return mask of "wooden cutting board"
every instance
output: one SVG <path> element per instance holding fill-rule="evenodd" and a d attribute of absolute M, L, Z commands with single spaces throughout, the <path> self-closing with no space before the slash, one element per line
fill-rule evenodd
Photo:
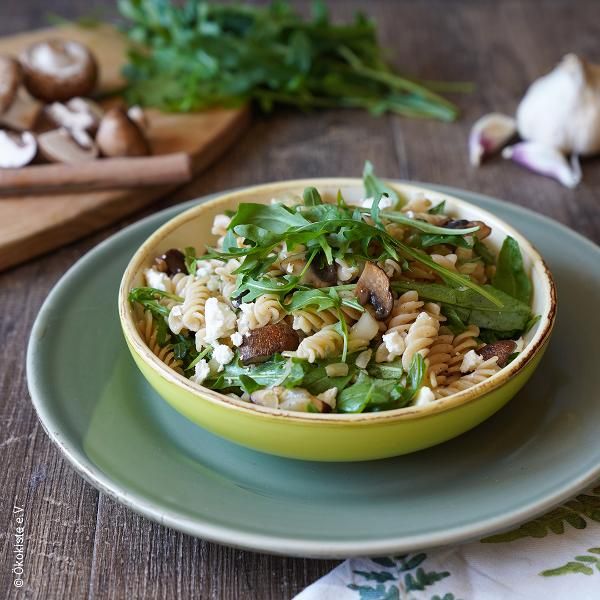
<path fill-rule="evenodd" d="M 141 208 L 171 191 L 174 185 L 136 189 L 70 193 L 49 195 L 9 197 L 0 197 L 0 270 L 27 260 L 99 229 Z M 148 109 L 147 114 L 150 125 L 149 135 L 154 153 L 159 154 L 183 151 L 190 155 L 194 173 L 199 173 L 228 148 L 242 132 L 249 121 L 249 109 L 217 109 L 196 113 L 170 114 Z M 67 25 L 30 32 L 0 39 L 0 53 L 16 55 L 32 43 L 52 38 L 63 38 L 76 40 L 85 44 L 94 52 L 100 67 L 99 90 L 103 92 L 119 89 L 124 83 L 119 72 L 125 61 L 127 42 L 123 35 L 108 25 L 91 28 L 85 28 Z"/>

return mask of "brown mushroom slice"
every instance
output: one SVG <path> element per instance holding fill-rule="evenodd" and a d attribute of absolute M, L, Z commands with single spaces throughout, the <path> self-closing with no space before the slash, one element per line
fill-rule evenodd
<path fill-rule="evenodd" d="M 299 338 L 297 333 L 285 320 L 250 331 L 245 337 L 242 344 L 239 348 L 240 357 L 242 364 L 249 364 L 263 362 L 269 359 L 276 353 L 287 351 L 293 351 L 297 349 L 299 344 Z"/>
<path fill-rule="evenodd" d="M 450 229 L 461 229 L 475 227 L 479 227 L 479 229 L 473 233 L 480 241 L 488 237 L 491 233 L 491 229 L 488 225 L 481 221 L 471 221 L 463 219 L 458 220 L 450 220 L 443 226 Z"/>
<path fill-rule="evenodd" d="M 53 39 L 31 45 L 20 57 L 24 75 L 24 83 L 29 92 L 35 97 L 47 102 L 64 101 L 77 96 L 87 96 L 93 91 L 98 77 L 98 68 L 95 58 L 88 48 L 82 44 L 74 41 Z"/>
<path fill-rule="evenodd" d="M 34 129 L 42 109 L 42 105 L 36 100 L 24 89 L 20 88 L 7 110 L 0 115 L 0 125 L 18 131 L 29 131 Z"/>
<path fill-rule="evenodd" d="M 37 143 L 34 135 L 29 132 L 24 132 L 20 134 L 0 130 L 0 168 L 17 168 L 22 167 L 30 163 L 35 157 L 37 150 Z"/>
<path fill-rule="evenodd" d="M 311 284 L 316 288 L 319 288 L 333 286 L 337 284 L 337 269 L 335 264 L 328 265 L 323 257 L 322 261 L 318 255 L 310 265 L 304 277 L 304 282 Z"/>
<path fill-rule="evenodd" d="M 0 55 L 0 113 L 4 113 L 13 102 L 16 97 L 18 89 L 22 80 L 22 70 L 19 62 L 10 56 Z"/>
<path fill-rule="evenodd" d="M 156 257 L 154 261 L 154 266 L 158 271 L 165 272 L 170 276 L 183 272 L 183 273 L 187 273 L 185 262 L 185 257 L 183 253 L 177 249 L 170 249 L 160 256 Z"/>
<path fill-rule="evenodd" d="M 61 128 L 44 133 L 38 136 L 38 142 L 40 154 L 50 162 L 71 163 L 79 163 L 94 160 L 98 155 L 98 148 L 91 138 L 82 131 L 69 132 L 68 130 Z"/>
<path fill-rule="evenodd" d="M 514 353 L 517 346 L 516 342 L 512 340 L 499 340 L 499 341 L 486 345 L 475 352 L 485 360 L 487 360 L 495 356 L 499 358 L 497 362 L 498 366 L 503 367 L 507 364 L 509 357 Z"/>
<path fill-rule="evenodd" d="M 105 114 L 101 121 L 97 131 L 96 140 L 101 152 L 105 156 L 114 157 L 144 156 L 150 154 L 150 147 L 145 134 L 137 123 L 136 123 L 120 108 L 113 108 Z"/>
<path fill-rule="evenodd" d="M 393 298 L 390 286 L 390 281 L 385 272 L 372 262 L 366 262 L 362 273 L 356 285 L 355 293 L 361 305 L 371 304 L 375 310 L 375 316 L 377 320 L 385 320 L 391 312 L 393 307 Z"/>

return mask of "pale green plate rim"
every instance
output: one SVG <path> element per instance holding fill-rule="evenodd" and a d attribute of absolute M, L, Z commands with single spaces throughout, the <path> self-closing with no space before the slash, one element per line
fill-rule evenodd
<path fill-rule="evenodd" d="M 544 497 L 512 511 L 474 523 L 429 533 L 366 542 L 359 540 L 334 541 L 297 539 L 283 536 L 261 535 L 215 524 L 207 520 L 191 519 L 159 503 L 150 501 L 126 486 L 116 482 L 94 465 L 84 452 L 82 447 L 73 442 L 52 410 L 52 405 L 37 374 L 36 361 L 43 359 L 36 352 L 36 342 L 42 336 L 47 325 L 47 317 L 62 287 L 78 277 L 80 269 L 98 253 L 140 228 L 154 222 L 158 224 L 197 203 L 212 198 L 214 194 L 171 207 L 137 222 L 99 244 L 70 268 L 57 283 L 45 301 L 33 326 L 27 352 L 27 380 L 33 404 L 44 430 L 77 472 L 93 486 L 134 511 L 159 523 L 197 537 L 235 547 L 286 555 L 296 555 L 318 557 L 342 557 L 387 554 L 456 543 L 479 537 L 523 522 L 551 508 L 592 483 L 600 477 L 600 462 L 587 470 L 567 479 Z M 600 248 L 586 238 L 555 221 L 511 203 L 508 208 L 528 219 L 540 220 L 577 244 L 584 244 L 589 252 L 596 253 L 600 263 Z M 449 187 L 416 182 L 406 182 L 437 190 L 467 200 L 480 199 L 492 208 L 500 201 L 489 196 Z"/>

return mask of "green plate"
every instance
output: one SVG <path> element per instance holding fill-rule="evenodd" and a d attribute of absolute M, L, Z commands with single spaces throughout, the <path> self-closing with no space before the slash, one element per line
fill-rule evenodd
<path fill-rule="evenodd" d="M 193 535 L 230 545 L 283 554 L 327 557 L 385 554 L 463 541 L 505 528 L 532 517 L 567 498 L 600 476 L 600 406 L 597 383 L 600 288 L 600 249 L 563 226 L 513 205 L 460 190 L 437 188 L 481 206 L 517 227 L 544 255 L 557 281 L 559 310 L 555 332 L 544 360 L 528 384 L 506 407 L 479 427 L 445 444 L 410 455 L 373 462 L 338 464 L 295 461 L 261 454 L 227 442 L 199 428 L 171 409 L 145 382 L 128 353 L 120 330 L 116 299 L 120 278 L 133 252 L 154 229 L 194 203 L 176 206 L 139 222 L 102 243 L 81 260 L 59 282 L 46 301 L 32 330 L 27 359 L 29 388 L 41 423 L 75 469 L 96 487 L 146 517 Z"/>

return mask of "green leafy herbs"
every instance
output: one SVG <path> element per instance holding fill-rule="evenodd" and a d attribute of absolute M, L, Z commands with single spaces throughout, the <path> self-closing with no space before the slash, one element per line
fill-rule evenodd
<path fill-rule="evenodd" d="M 402 384 L 400 380 L 393 377 L 379 378 L 377 372 L 371 370 L 372 376 L 369 372 L 361 371 L 355 383 L 345 388 L 338 394 L 337 405 L 337 411 L 345 413 L 358 413 L 369 411 L 389 410 L 406 406 L 411 402 L 422 385 L 426 370 L 425 362 L 421 354 L 415 354 L 411 363 L 406 383 Z M 397 364 L 394 372 L 399 373 Z M 379 369 L 385 368 L 380 364 Z M 389 370 L 388 375 L 393 374 Z"/>
<path fill-rule="evenodd" d="M 433 214 L 435 215 L 444 214 L 445 210 L 445 200 L 443 200 L 443 201 L 432 207 L 428 210 L 428 214 Z"/>
<path fill-rule="evenodd" d="M 390 199 L 394 208 L 400 208 L 401 204 L 400 199 L 396 191 L 383 182 L 382 180 L 375 176 L 373 165 L 370 161 L 366 161 L 363 170 L 363 184 L 366 197 L 378 200 L 384 196 Z"/>
<path fill-rule="evenodd" d="M 357 15 L 353 23 L 338 25 L 331 23 L 324 5 L 319 2 L 311 20 L 304 20 L 287 2 L 279 1 L 265 7 L 189 0 L 182 6 L 168 0 L 119 0 L 121 15 L 130 21 L 128 33 L 132 46 L 124 73 L 128 81 L 126 96 L 130 103 L 157 107 L 164 110 L 185 112 L 215 106 L 234 106 L 254 100 L 263 111 L 270 111 L 275 104 L 289 105 L 302 109 L 336 107 L 363 108 L 374 114 L 393 112 L 409 117 L 422 117 L 453 121 L 457 115 L 456 106 L 420 83 L 395 74 L 384 58 L 384 53 L 377 43 L 375 25 L 363 15 Z"/>
<path fill-rule="evenodd" d="M 518 243 L 514 238 L 507 236 L 504 241 L 498 257 L 496 271 L 492 280 L 492 284 L 498 289 L 528 305 L 530 304 L 532 293 L 532 284 L 524 269 L 522 257 Z"/>
<path fill-rule="evenodd" d="M 197 267 L 197 261 L 196 252 L 194 247 L 186 247 L 184 251 L 184 261 L 187 272 L 191 275 L 195 275 Z"/>
<path fill-rule="evenodd" d="M 393 288 L 400 291 L 416 290 L 420 298 L 440 303 L 444 314 L 452 316 L 456 324 L 461 323 L 465 324 L 469 323 L 484 328 L 504 332 L 523 331 L 532 315 L 528 305 L 508 295 L 504 292 L 490 285 L 483 286 L 487 296 L 495 298 L 497 302 L 493 303 L 471 289 L 450 287 L 442 284 L 434 283 L 421 283 L 410 281 L 399 281 L 392 284 Z"/>

